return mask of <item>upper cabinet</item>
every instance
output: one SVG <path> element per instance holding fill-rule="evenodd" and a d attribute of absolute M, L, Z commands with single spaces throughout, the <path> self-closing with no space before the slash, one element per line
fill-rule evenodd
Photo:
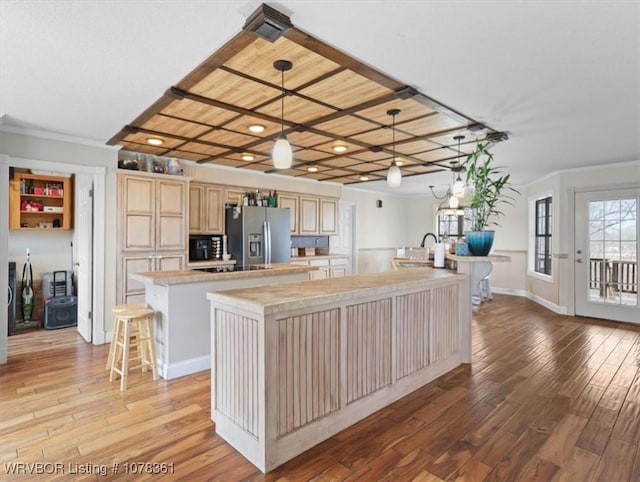
<path fill-rule="evenodd" d="M 319 234 L 319 198 L 314 197 L 300 196 L 299 201 L 300 210 L 299 219 L 299 235 L 308 235 Z"/>
<path fill-rule="evenodd" d="M 16 173 L 10 185 L 9 229 L 59 229 L 68 230 L 72 229 L 72 194 L 73 184 L 71 178 L 67 177 L 52 176 L 20 173 Z"/>
<path fill-rule="evenodd" d="M 189 189 L 189 234 L 222 234 L 224 230 L 224 187 L 210 184 L 191 183 Z"/>
<path fill-rule="evenodd" d="M 278 196 L 278 207 L 283 208 L 288 208 L 290 211 L 290 234 L 295 235 L 299 234 L 298 215 L 298 210 L 299 198 L 297 195 L 286 193 L 280 193 Z"/>
<path fill-rule="evenodd" d="M 300 208 L 299 219 L 299 235 L 312 235 L 316 234 L 327 235 L 337 234 L 337 199 L 300 196 L 299 201 Z"/>
<path fill-rule="evenodd" d="M 227 187 L 225 190 L 225 203 L 240 205 L 242 205 L 243 201 L 243 196 L 247 190 L 239 187 Z"/>
<path fill-rule="evenodd" d="M 337 234 L 338 201 L 333 199 L 320 198 L 320 234 Z"/>
<path fill-rule="evenodd" d="M 140 175 L 119 175 L 120 215 L 122 243 L 120 248 L 124 251 L 149 250 L 186 250 L 186 217 L 187 189 L 188 181 L 148 177 Z"/>
<path fill-rule="evenodd" d="M 205 183 L 191 182 L 189 188 L 189 217 L 188 222 L 189 234 L 223 234 L 225 227 L 225 204 L 242 205 L 245 193 L 252 192 L 252 188 L 246 188 L 235 186 L 225 186 Z M 290 235 L 332 235 L 337 233 L 338 199 L 307 195 L 302 195 L 290 192 L 277 192 L 277 207 L 290 210 Z"/>

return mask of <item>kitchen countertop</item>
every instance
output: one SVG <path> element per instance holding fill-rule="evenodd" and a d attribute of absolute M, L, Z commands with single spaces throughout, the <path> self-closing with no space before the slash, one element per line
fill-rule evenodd
<path fill-rule="evenodd" d="M 291 257 L 291 262 L 297 261 L 301 261 L 317 259 L 336 259 L 349 258 L 349 255 L 343 254 L 330 254 L 328 255 L 317 255 L 303 256 L 299 256 Z"/>
<path fill-rule="evenodd" d="M 445 256 L 446 259 L 458 262 L 481 263 L 492 262 L 508 262 L 512 260 L 509 256 L 501 255 L 475 256 L 459 256 L 447 253 Z M 429 259 L 425 257 L 396 257 L 392 259 L 399 264 L 418 264 L 433 265 L 433 259 Z"/>
<path fill-rule="evenodd" d="M 160 271 L 136 273 L 129 275 L 131 279 L 145 283 L 164 286 L 180 284 L 199 283 L 211 281 L 239 279 L 274 276 L 306 272 L 318 269 L 317 267 L 290 264 L 286 263 L 272 263 L 270 269 L 260 269 L 245 271 L 204 272 L 191 269 L 168 271 Z"/>
<path fill-rule="evenodd" d="M 426 281 L 431 287 L 447 284 L 451 282 L 452 277 L 465 276 L 446 270 L 435 270 L 427 268 L 417 268 L 413 269 L 389 272 L 364 274 L 339 278 L 323 279 L 294 283 L 285 283 L 269 286 L 226 290 L 218 292 L 207 292 L 207 298 L 212 301 L 217 301 L 252 311 L 258 310 L 263 311 L 265 315 L 286 311 L 303 307 L 307 308 L 350 299 L 356 292 L 360 296 L 369 296 L 373 297 L 387 294 L 402 289 L 424 286 Z"/>
<path fill-rule="evenodd" d="M 232 259 L 227 261 L 221 260 L 213 260 L 193 261 L 189 261 L 187 267 L 190 268 L 210 267 L 223 266 L 231 266 L 236 264 L 236 260 Z"/>

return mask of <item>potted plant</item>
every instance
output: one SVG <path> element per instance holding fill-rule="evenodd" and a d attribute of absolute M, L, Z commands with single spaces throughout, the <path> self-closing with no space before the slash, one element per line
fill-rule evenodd
<path fill-rule="evenodd" d="M 492 247 L 495 231 L 485 229 L 490 225 L 500 226 L 496 220 L 504 213 L 499 209 L 502 204 L 512 205 L 513 194 L 520 194 L 509 182 L 510 174 L 504 174 L 502 168 L 493 165 L 494 160 L 493 156 L 482 143 L 478 142 L 477 146 L 467 157 L 464 163 L 466 170 L 466 182 L 469 189 L 467 200 L 471 222 L 471 230 L 465 233 L 471 254 L 477 256 L 484 256 L 488 255 Z"/>

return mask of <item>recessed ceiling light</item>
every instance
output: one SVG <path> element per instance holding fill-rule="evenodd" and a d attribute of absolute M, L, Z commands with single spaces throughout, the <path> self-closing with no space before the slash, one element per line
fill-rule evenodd
<path fill-rule="evenodd" d="M 243 154 L 241 158 L 244 161 L 252 161 L 256 158 L 253 155 L 249 154 Z"/>
<path fill-rule="evenodd" d="M 158 146 L 162 145 L 164 141 L 162 139 L 156 138 L 147 138 L 147 143 L 154 146 Z"/>
<path fill-rule="evenodd" d="M 360 176 L 359 179 L 361 181 L 367 181 L 370 179 L 366 176 Z"/>
<path fill-rule="evenodd" d="M 397 166 L 401 166 L 403 165 L 403 161 L 399 160 L 396 160 L 396 164 Z"/>
<path fill-rule="evenodd" d="M 341 153 L 346 152 L 348 148 L 347 147 L 346 145 L 342 144 L 335 144 L 332 149 L 333 149 L 334 152 Z"/>
<path fill-rule="evenodd" d="M 308 168 L 307 166 L 307 171 L 310 172 L 318 172 L 319 168 L 316 166 L 309 166 Z"/>
<path fill-rule="evenodd" d="M 249 125 L 248 130 L 251 132 L 256 133 L 260 133 L 264 131 L 265 130 L 265 126 L 264 125 L 256 124 L 251 124 L 253 125 Z"/>

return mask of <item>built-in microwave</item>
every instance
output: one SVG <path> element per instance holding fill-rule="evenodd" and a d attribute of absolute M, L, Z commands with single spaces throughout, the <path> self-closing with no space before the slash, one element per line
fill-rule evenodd
<path fill-rule="evenodd" d="M 222 258 L 222 237 L 217 235 L 189 235 L 189 261 L 198 261 L 216 259 Z"/>

